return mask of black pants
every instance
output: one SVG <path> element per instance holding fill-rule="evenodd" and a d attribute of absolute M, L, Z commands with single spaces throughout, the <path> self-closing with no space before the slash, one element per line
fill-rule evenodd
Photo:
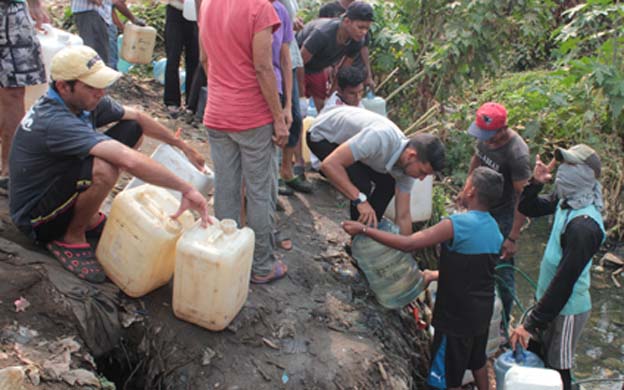
<path fill-rule="evenodd" d="M 92 185 L 93 155 L 81 160 L 76 160 L 75 164 L 48 189 L 45 195 L 30 212 L 31 226 L 25 229 L 19 229 L 41 243 L 45 243 L 63 237 L 73 217 L 73 209 L 78 196 L 81 192 L 85 191 Z M 105 134 L 129 147 L 134 147 L 142 136 L 142 129 L 136 121 L 124 120 L 110 128 Z"/>
<path fill-rule="evenodd" d="M 167 4 L 166 9 L 165 36 L 165 45 L 167 60 L 165 75 L 165 82 L 164 101 L 165 105 L 180 106 L 181 100 L 180 90 L 179 67 L 183 48 L 185 52 L 185 66 L 186 76 L 185 89 L 187 98 L 185 102 L 188 105 L 188 95 L 199 60 L 198 35 L 197 23 L 184 19 L 181 11 Z"/>
<path fill-rule="evenodd" d="M 395 192 L 395 179 L 389 174 L 385 174 L 375 171 L 361 162 L 357 162 L 346 169 L 350 180 L 362 193 L 366 194 L 368 201 L 375 211 L 377 219 L 381 219 Z M 311 151 L 322 161 L 340 145 L 324 140 L 317 142 L 311 140 L 308 132 L 306 136 L 307 143 Z M 358 220 L 359 214 L 357 208 L 352 205 L 350 207 L 350 216 L 351 220 Z"/>
<path fill-rule="evenodd" d="M 186 84 L 191 86 L 190 91 L 187 91 L 187 109 L 191 110 L 194 113 L 203 111 L 204 107 L 198 107 L 199 102 L 200 98 L 200 94 L 202 87 L 207 87 L 207 78 L 203 68 L 200 64 L 199 66 L 197 66 L 193 77 L 192 84 Z"/>

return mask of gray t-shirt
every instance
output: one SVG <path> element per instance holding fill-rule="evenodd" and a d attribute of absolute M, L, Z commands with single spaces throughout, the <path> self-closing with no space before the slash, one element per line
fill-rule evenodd
<path fill-rule="evenodd" d="M 410 192 L 415 179 L 407 176 L 401 168 L 397 166 L 398 159 L 408 143 L 408 139 L 392 121 L 380 115 L 362 108 L 347 106 L 335 108 L 319 116 L 315 121 L 309 131 L 311 140 L 317 142 L 324 140 L 337 144 L 348 143 L 355 161 L 359 161 L 380 173 L 388 173 L 395 178 L 397 188 L 403 192 Z"/>
<path fill-rule="evenodd" d="M 481 166 L 486 166 L 502 174 L 504 178 L 504 183 L 503 194 L 498 204 L 489 211 L 494 215 L 498 215 L 512 213 L 515 209 L 516 196 L 513 186 L 513 181 L 519 181 L 529 179 L 532 173 L 531 171 L 529 149 L 525 142 L 517 133 L 513 132 L 513 134 L 508 142 L 504 145 L 495 149 L 492 149 L 480 140 L 475 147 L 475 154 L 479 158 Z"/>
<path fill-rule="evenodd" d="M 352 58 L 358 54 L 365 41 L 356 42 L 350 39 L 343 46 L 337 43 L 337 34 L 341 21 L 340 19 L 316 19 L 306 24 L 303 29 L 297 33 L 296 38 L 298 43 L 301 48 L 306 48 L 313 56 L 305 66 L 305 73 L 311 74 L 323 71 L 326 67 L 331 66 L 339 62 L 345 55 Z"/>
<path fill-rule="evenodd" d="M 30 212 L 39 202 L 53 184 L 74 164 L 88 157 L 91 149 L 100 142 L 112 139 L 96 130 L 96 128 L 120 120 L 124 114 L 124 109 L 120 104 L 107 96 L 103 98 L 94 111 L 77 116 L 68 109 L 55 91 L 51 90 L 29 110 L 17 129 L 13 141 L 9 160 L 10 172 L 9 201 L 11 217 L 16 225 L 24 229 L 30 229 Z"/>

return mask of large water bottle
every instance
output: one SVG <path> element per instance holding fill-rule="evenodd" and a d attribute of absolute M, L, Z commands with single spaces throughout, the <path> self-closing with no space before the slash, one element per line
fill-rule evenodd
<path fill-rule="evenodd" d="M 380 304 L 387 308 L 394 309 L 401 308 L 413 301 L 425 288 L 422 275 L 416 262 L 410 254 L 386 246 L 366 236 L 356 235 L 352 242 L 352 253 L 359 267 L 365 275 L 371 288 Z M 382 219 L 378 225 L 379 230 L 399 234 L 399 228 L 387 219 Z"/>
<path fill-rule="evenodd" d="M 505 390 L 563 390 L 563 385 L 561 376 L 556 370 L 550 369 L 516 366 L 512 366 L 507 372 L 505 376 Z"/>
<path fill-rule="evenodd" d="M 505 390 L 505 375 L 510 368 L 514 366 L 519 366 L 537 368 L 543 368 L 545 363 L 534 353 L 524 350 L 519 344 L 514 351 L 508 351 L 500 355 L 495 361 L 494 368 L 496 380 L 497 390 Z"/>
<path fill-rule="evenodd" d="M 375 96 L 373 92 L 369 91 L 365 99 L 362 100 L 362 105 L 368 110 L 379 114 L 387 117 L 386 102 L 384 98 L 378 96 Z"/>

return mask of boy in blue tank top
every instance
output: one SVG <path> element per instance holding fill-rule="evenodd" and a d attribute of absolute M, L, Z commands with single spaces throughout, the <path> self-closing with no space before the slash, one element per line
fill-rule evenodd
<path fill-rule="evenodd" d="M 503 242 L 503 237 L 496 222 L 487 210 L 498 202 L 503 190 L 503 176 L 488 167 L 479 167 L 474 170 L 468 178 L 460 195 L 460 203 L 467 208 L 466 212 L 453 215 L 443 220 L 434 226 L 407 236 L 396 235 L 371 228 L 355 221 L 343 221 L 343 229 L 351 235 L 364 234 L 388 246 L 405 251 L 411 251 L 442 243 L 442 252 L 439 264 L 439 271 L 428 271 L 426 279 L 438 277 L 439 283 L 437 299 L 434 311 L 432 324 L 435 328 L 435 332 L 432 350 L 432 359 L 428 382 L 431 387 L 443 389 L 459 388 L 465 371 L 472 369 L 479 390 L 485 390 L 489 387 L 486 365 L 486 348 L 489 324 L 492 315 L 494 302 L 494 267 Z"/>

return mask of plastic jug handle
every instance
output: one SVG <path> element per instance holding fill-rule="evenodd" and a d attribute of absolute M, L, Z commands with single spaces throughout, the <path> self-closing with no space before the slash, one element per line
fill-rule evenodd
<path fill-rule="evenodd" d="M 165 228 L 172 233 L 179 233 L 182 229 L 181 223 L 177 220 L 171 218 L 167 215 L 158 207 L 154 201 L 148 194 L 144 193 L 140 193 L 138 199 L 139 203 L 141 203 L 149 213 L 155 220 L 159 222 L 163 220 L 165 221 Z"/>
<path fill-rule="evenodd" d="M 516 346 L 516 348 L 513 352 L 513 356 L 516 363 L 521 364 L 525 362 L 526 358 L 526 353 L 523 347 L 518 343 Z"/>

